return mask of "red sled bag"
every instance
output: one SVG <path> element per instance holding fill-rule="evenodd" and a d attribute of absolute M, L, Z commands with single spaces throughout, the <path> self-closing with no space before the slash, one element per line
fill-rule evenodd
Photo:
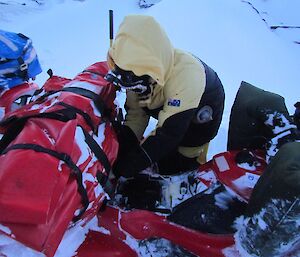
<path fill-rule="evenodd" d="M 28 103 L 31 98 L 36 90 L 38 90 L 38 85 L 34 83 L 30 82 L 25 82 L 21 84 L 8 90 L 0 90 L 0 121 L 9 113 L 18 109 Z"/>
<path fill-rule="evenodd" d="M 107 64 L 104 62 L 93 65 L 71 80 L 55 76 L 51 77 L 45 84 L 42 94 L 37 95 L 36 100 L 20 109 L 7 115 L 1 123 L 2 128 L 6 130 L 0 144 L 0 223 L 11 231 L 8 235 L 27 246 L 43 253 L 47 256 L 53 256 L 70 222 L 82 219 L 88 220 L 95 216 L 106 196 L 104 190 L 111 167 L 117 156 L 118 144 L 111 122 L 115 119 L 117 112 L 114 104 L 115 94 L 114 86 L 106 82 L 103 77 L 107 71 Z"/>

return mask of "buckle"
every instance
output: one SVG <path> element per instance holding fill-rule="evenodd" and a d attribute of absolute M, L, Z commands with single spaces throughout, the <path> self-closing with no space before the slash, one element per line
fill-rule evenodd
<path fill-rule="evenodd" d="M 28 68 L 28 64 L 26 63 L 22 63 L 20 66 L 20 70 L 23 71 L 27 70 Z"/>

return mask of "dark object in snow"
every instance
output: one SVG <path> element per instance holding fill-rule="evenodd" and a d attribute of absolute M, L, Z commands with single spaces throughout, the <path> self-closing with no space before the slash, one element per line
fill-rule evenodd
<path fill-rule="evenodd" d="M 281 200 L 273 200 L 265 205 L 262 211 L 251 217 L 243 220 L 240 228 L 236 234 L 235 237 L 237 245 L 242 254 L 244 251 L 253 256 L 267 257 L 272 256 L 286 256 L 295 257 L 300 255 L 300 231 L 298 222 L 300 218 L 300 201 L 299 197 L 291 201 Z"/>
<path fill-rule="evenodd" d="M 123 196 L 119 200 L 119 205 L 123 206 L 127 209 L 134 209 L 132 208 L 140 209 L 144 209 L 153 211 L 157 211 L 157 204 L 161 198 L 161 190 L 162 190 L 161 186 L 160 181 L 150 177 L 149 175 L 139 174 L 134 177 L 134 178 L 126 180 L 125 182 L 119 184 L 116 191 L 118 195 Z"/>
<path fill-rule="evenodd" d="M 178 245 L 176 245 L 170 241 L 162 238 L 152 238 L 148 240 L 141 240 L 139 243 L 139 251 L 142 257 L 143 256 L 163 256 L 182 257 L 195 257 L 197 256 L 189 252 L 182 247 Z"/>
<path fill-rule="evenodd" d="M 281 199 L 292 200 L 296 197 L 300 196 L 300 142 L 294 142 L 292 143 L 288 143 L 282 146 L 274 158 L 267 167 L 263 174 L 258 181 L 253 191 L 252 195 L 250 199 L 248 210 L 248 215 L 252 215 L 260 211 L 266 203 L 270 202 L 271 199 Z"/>
<path fill-rule="evenodd" d="M 115 121 L 114 123 L 113 121 L 113 126 L 116 133 L 119 144 L 118 157 L 117 161 L 114 163 L 113 168 L 113 172 L 116 177 L 120 177 L 122 175 L 131 175 L 122 173 L 122 171 L 124 167 L 124 165 L 130 165 L 130 162 L 135 160 L 132 160 L 124 158 L 123 157 L 129 152 L 133 150 L 138 151 L 140 147 L 139 141 L 138 140 L 134 133 L 128 126 L 124 125 L 121 124 L 121 122 Z"/>
<path fill-rule="evenodd" d="M 255 163 L 256 159 L 254 155 L 248 150 L 243 150 L 239 152 L 238 152 L 235 158 L 236 163 L 239 164 L 246 163 L 250 166 L 253 166 Z"/>
<path fill-rule="evenodd" d="M 239 89 L 235 100 L 231 110 L 227 149 L 230 150 L 238 150 L 246 148 L 249 149 L 261 149 L 265 150 L 265 145 L 270 139 L 274 137 L 274 134 L 271 128 L 266 126 L 265 123 L 268 114 L 277 112 L 283 115 L 290 124 L 292 122 L 285 104 L 284 98 L 281 96 L 258 88 L 248 83 L 243 81 Z"/>
<path fill-rule="evenodd" d="M 295 112 L 293 116 L 293 120 L 296 125 L 298 130 L 300 130 L 300 102 L 296 102 L 298 103 L 295 103 L 294 107 L 296 108 Z"/>
<path fill-rule="evenodd" d="M 246 203 L 240 201 L 229 193 L 224 186 L 220 184 L 213 192 L 205 192 L 198 194 L 176 206 L 171 214 L 168 218 L 168 220 L 173 222 L 198 231 L 219 234 L 226 234 L 234 232 L 233 225 L 235 219 L 244 213 L 246 208 Z M 222 205 L 219 204 L 221 200 Z"/>
<path fill-rule="evenodd" d="M 299 250 L 300 240 L 300 229 L 299 225 L 300 213 L 300 142 L 294 142 L 288 143 L 281 147 L 257 183 L 253 191 L 246 213 L 247 217 L 238 231 L 236 235 L 236 240 L 242 249 L 251 254 L 263 257 L 272 256 L 290 256 L 286 253 L 293 252 L 294 248 Z M 298 255 L 289 255 L 292 256 L 300 256 Z"/>
<path fill-rule="evenodd" d="M 159 0 L 140 0 L 139 2 L 139 6 L 142 8 L 148 8 L 161 1 Z"/>

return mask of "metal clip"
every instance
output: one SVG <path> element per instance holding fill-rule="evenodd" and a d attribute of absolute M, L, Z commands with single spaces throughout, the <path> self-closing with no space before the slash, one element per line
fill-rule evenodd
<path fill-rule="evenodd" d="M 23 71 L 27 70 L 28 68 L 28 64 L 26 63 L 22 63 L 20 66 L 20 70 Z"/>

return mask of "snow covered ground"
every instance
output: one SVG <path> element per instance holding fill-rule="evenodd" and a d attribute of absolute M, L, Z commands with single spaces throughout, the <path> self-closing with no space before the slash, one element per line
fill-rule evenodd
<path fill-rule="evenodd" d="M 209 157 L 226 150 L 227 135 L 230 110 L 241 81 L 246 81 L 263 89 L 277 93 L 285 97 L 287 106 L 291 114 L 294 112 L 293 104 L 300 100 L 300 90 L 299 86 L 300 78 L 300 61 L 299 28 L 279 29 L 271 30 L 270 26 L 286 25 L 291 26 L 300 26 L 300 17 L 297 12 L 300 8 L 300 2 L 296 0 L 274 0 L 270 1 L 256 0 L 247 1 L 235 0 L 189 0 L 181 1 L 163 0 L 148 9 L 140 9 L 136 0 L 88 0 L 84 1 L 66 0 L 50 0 L 44 1 L 0 0 L 0 19 L 1 29 L 24 33 L 32 39 L 42 65 L 43 73 L 37 77 L 37 83 L 42 85 L 48 76 L 46 72 L 48 68 L 52 68 L 55 74 L 71 78 L 86 67 L 95 62 L 105 60 L 107 51 L 109 47 L 108 10 L 114 10 L 114 23 L 115 31 L 125 15 L 130 14 L 145 14 L 154 16 L 166 30 L 174 46 L 191 52 L 198 56 L 209 65 L 216 70 L 224 85 L 226 94 L 226 102 L 223 120 L 218 134 L 211 144 L 209 151 Z M 124 94 L 119 97 L 120 102 L 124 102 Z M 156 122 L 152 121 L 149 132 Z M 22 256 L 18 253 L 14 256 Z"/>

